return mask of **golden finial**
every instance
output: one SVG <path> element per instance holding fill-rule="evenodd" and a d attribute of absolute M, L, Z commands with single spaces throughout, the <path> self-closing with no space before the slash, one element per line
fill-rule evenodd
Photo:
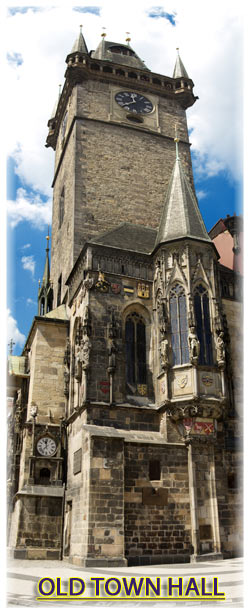
<path fill-rule="evenodd" d="M 101 35 L 102 38 L 105 38 L 106 37 L 106 33 L 104 31 Z M 102 27 L 102 30 L 106 30 L 106 28 L 104 27 Z"/>
<path fill-rule="evenodd" d="M 130 33 L 131 32 L 126 32 L 127 36 L 127 38 L 125 39 L 128 44 L 131 40 L 130 35 L 129 37 Z"/>
<path fill-rule="evenodd" d="M 83 25 L 80 25 L 80 35 L 82 33 L 82 29 Z"/>

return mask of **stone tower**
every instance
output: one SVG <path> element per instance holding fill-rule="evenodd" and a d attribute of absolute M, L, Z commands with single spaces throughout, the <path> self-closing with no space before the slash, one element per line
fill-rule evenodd
<path fill-rule="evenodd" d="M 236 359 L 241 308 L 237 275 L 230 271 L 233 301 L 223 293 L 229 278 L 228 268 L 218 265 L 219 254 L 204 225 L 194 191 L 185 110 L 195 101 L 190 80 L 178 53 L 173 78 L 151 73 L 130 46 L 102 40 L 96 51 L 89 54 L 81 32 L 67 59 L 66 80 L 53 117 L 49 122 L 48 144 L 56 149 L 54 188 L 51 271 L 55 308 L 35 316 L 20 363 L 11 358 L 15 394 L 12 430 L 13 449 L 10 544 L 14 556 L 21 558 L 63 558 L 79 566 L 124 566 L 131 564 L 177 563 L 239 554 L 241 529 L 239 468 L 240 458 L 240 366 Z M 47 290 L 51 293 L 47 246 L 44 278 L 39 298 L 40 309 Z"/>
<path fill-rule="evenodd" d="M 104 36 L 95 52 L 89 53 L 82 32 L 81 32 L 66 60 L 65 83 L 52 117 L 48 122 L 49 130 L 47 145 L 55 149 L 55 157 L 51 265 L 51 274 L 54 290 L 54 307 L 64 299 L 66 280 L 86 240 L 125 221 L 157 227 L 161 214 L 161 206 L 175 158 L 173 138 L 177 129 L 180 140 L 180 148 L 184 165 L 192 185 L 193 180 L 185 110 L 194 103 L 193 85 L 178 55 L 172 78 L 150 72 L 130 46 L 107 41 Z"/>

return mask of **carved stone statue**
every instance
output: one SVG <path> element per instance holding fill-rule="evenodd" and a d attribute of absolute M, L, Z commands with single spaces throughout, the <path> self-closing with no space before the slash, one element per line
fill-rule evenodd
<path fill-rule="evenodd" d="M 116 355 L 117 349 L 114 341 L 113 338 L 110 338 L 108 344 L 108 365 L 109 369 L 115 369 L 116 365 Z"/>
<path fill-rule="evenodd" d="M 75 379 L 80 382 L 82 374 L 81 357 L 81 346 L 79 345 L 77 345 L 75 351 L 75 366 L 74 371 Z"/>
<path fill-rule="evenodd" d="M 200 343 L 196 334 L 194 326 L 190 326 L 190 331 L 188 337 L 188 342 L 190 357 L 191 362 L 195 364 L 197 364 L 199 356 L 200 348 Z"/>
<path fill-rule="evenodd" d="M 82 369 L 85 370 L 89 367 L 90 354 L 91 346 L 92 345 L 90 341 L 88 335 L 84 334 L 81 342 L 80 357 Z"/>
<path fill-rule="evenodd" d="M 160 355 L 161 365 L 163 369 L 166 369 L 169 365 L 169 344 L 167 338 L 165 338 L 161 341 L 160 346 Z"/>
<path fill-rule="evenodd" d="M 217 359 L 218 363 L 225 363 L 225 349 L 224 334 L 222 330 L 218 335 L 216 341 L 216 345 Z"/>

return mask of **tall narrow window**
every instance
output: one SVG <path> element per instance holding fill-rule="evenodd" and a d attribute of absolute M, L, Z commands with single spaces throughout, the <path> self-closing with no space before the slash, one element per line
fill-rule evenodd
<path fill-rule="evenodd" d="M 127 383 L 132 391 L 141 393 L 140 385 L 146 385 L 147 380 L 146 373 L 146 327 L 143 318 L 135 312 L 127 316 L 125 327 L 126 351 L 126 377 Z"/>
<path fill-rule="evenodd" d="M 177 282 L 171 290 L 170 295 L 170 309 L 171 331 L 173 358 L 174 365 L 189 363 L 188 338 L 187 313 L 185 292 L 183 287 Z"/>
<path fill-rule="evenodd" d="M 213 364 L 212 343 L 212 339 L 210 323 L 209 302 L 208 294 L 205 288 L 201 284 L 196 287 L 194 297 L 194 304 L 196 323 L 197 330 L 197 334 L 200 344 L 199 364 L 205 365 L 209 365 Z"/>
<path fill-rule="evenodd" d="M 62 275 L 60 275 L 60 277 L 58 279 L 57 297 L 57 306 L 61 305 L 61 298 L 62 282 Z"/>
<path fill-rule="evenodd" d="M 64 189 L 63 187 L 61 194 L 59 204 L 59 229 L 61 226 L 63 221 L 64 215 L 65 198 L 64 195 Z"/>

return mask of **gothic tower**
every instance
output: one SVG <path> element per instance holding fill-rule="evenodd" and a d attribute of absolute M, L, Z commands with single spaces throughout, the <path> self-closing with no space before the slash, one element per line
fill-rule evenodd
<path fill-rule="evenodd" d="M 66 60 L 65 83 L 52 117 L 48 122 L 49 130 L 47 145 L 55 149 L 55 167 L 53 183 L 52 261 L 51 274 L 54 290 L 54 307 L 63 301 L 65 294 L 65 282 L 86 240 L 125 221 L 145 224 L 156 228 L 159 223 L 162 203 L 175 158 L 173 139 L 177 126 L 184 167 L 192 185 L 193 181 L 185 109 L 194 104 L 193 85 L 178 55 L 173 77 L 167 77 L 151 72 L 128 44 L 118 44 L 106 40 L 104 35 L 96 51 L 89 53 L 83 36 L 81 32 Z"/>

